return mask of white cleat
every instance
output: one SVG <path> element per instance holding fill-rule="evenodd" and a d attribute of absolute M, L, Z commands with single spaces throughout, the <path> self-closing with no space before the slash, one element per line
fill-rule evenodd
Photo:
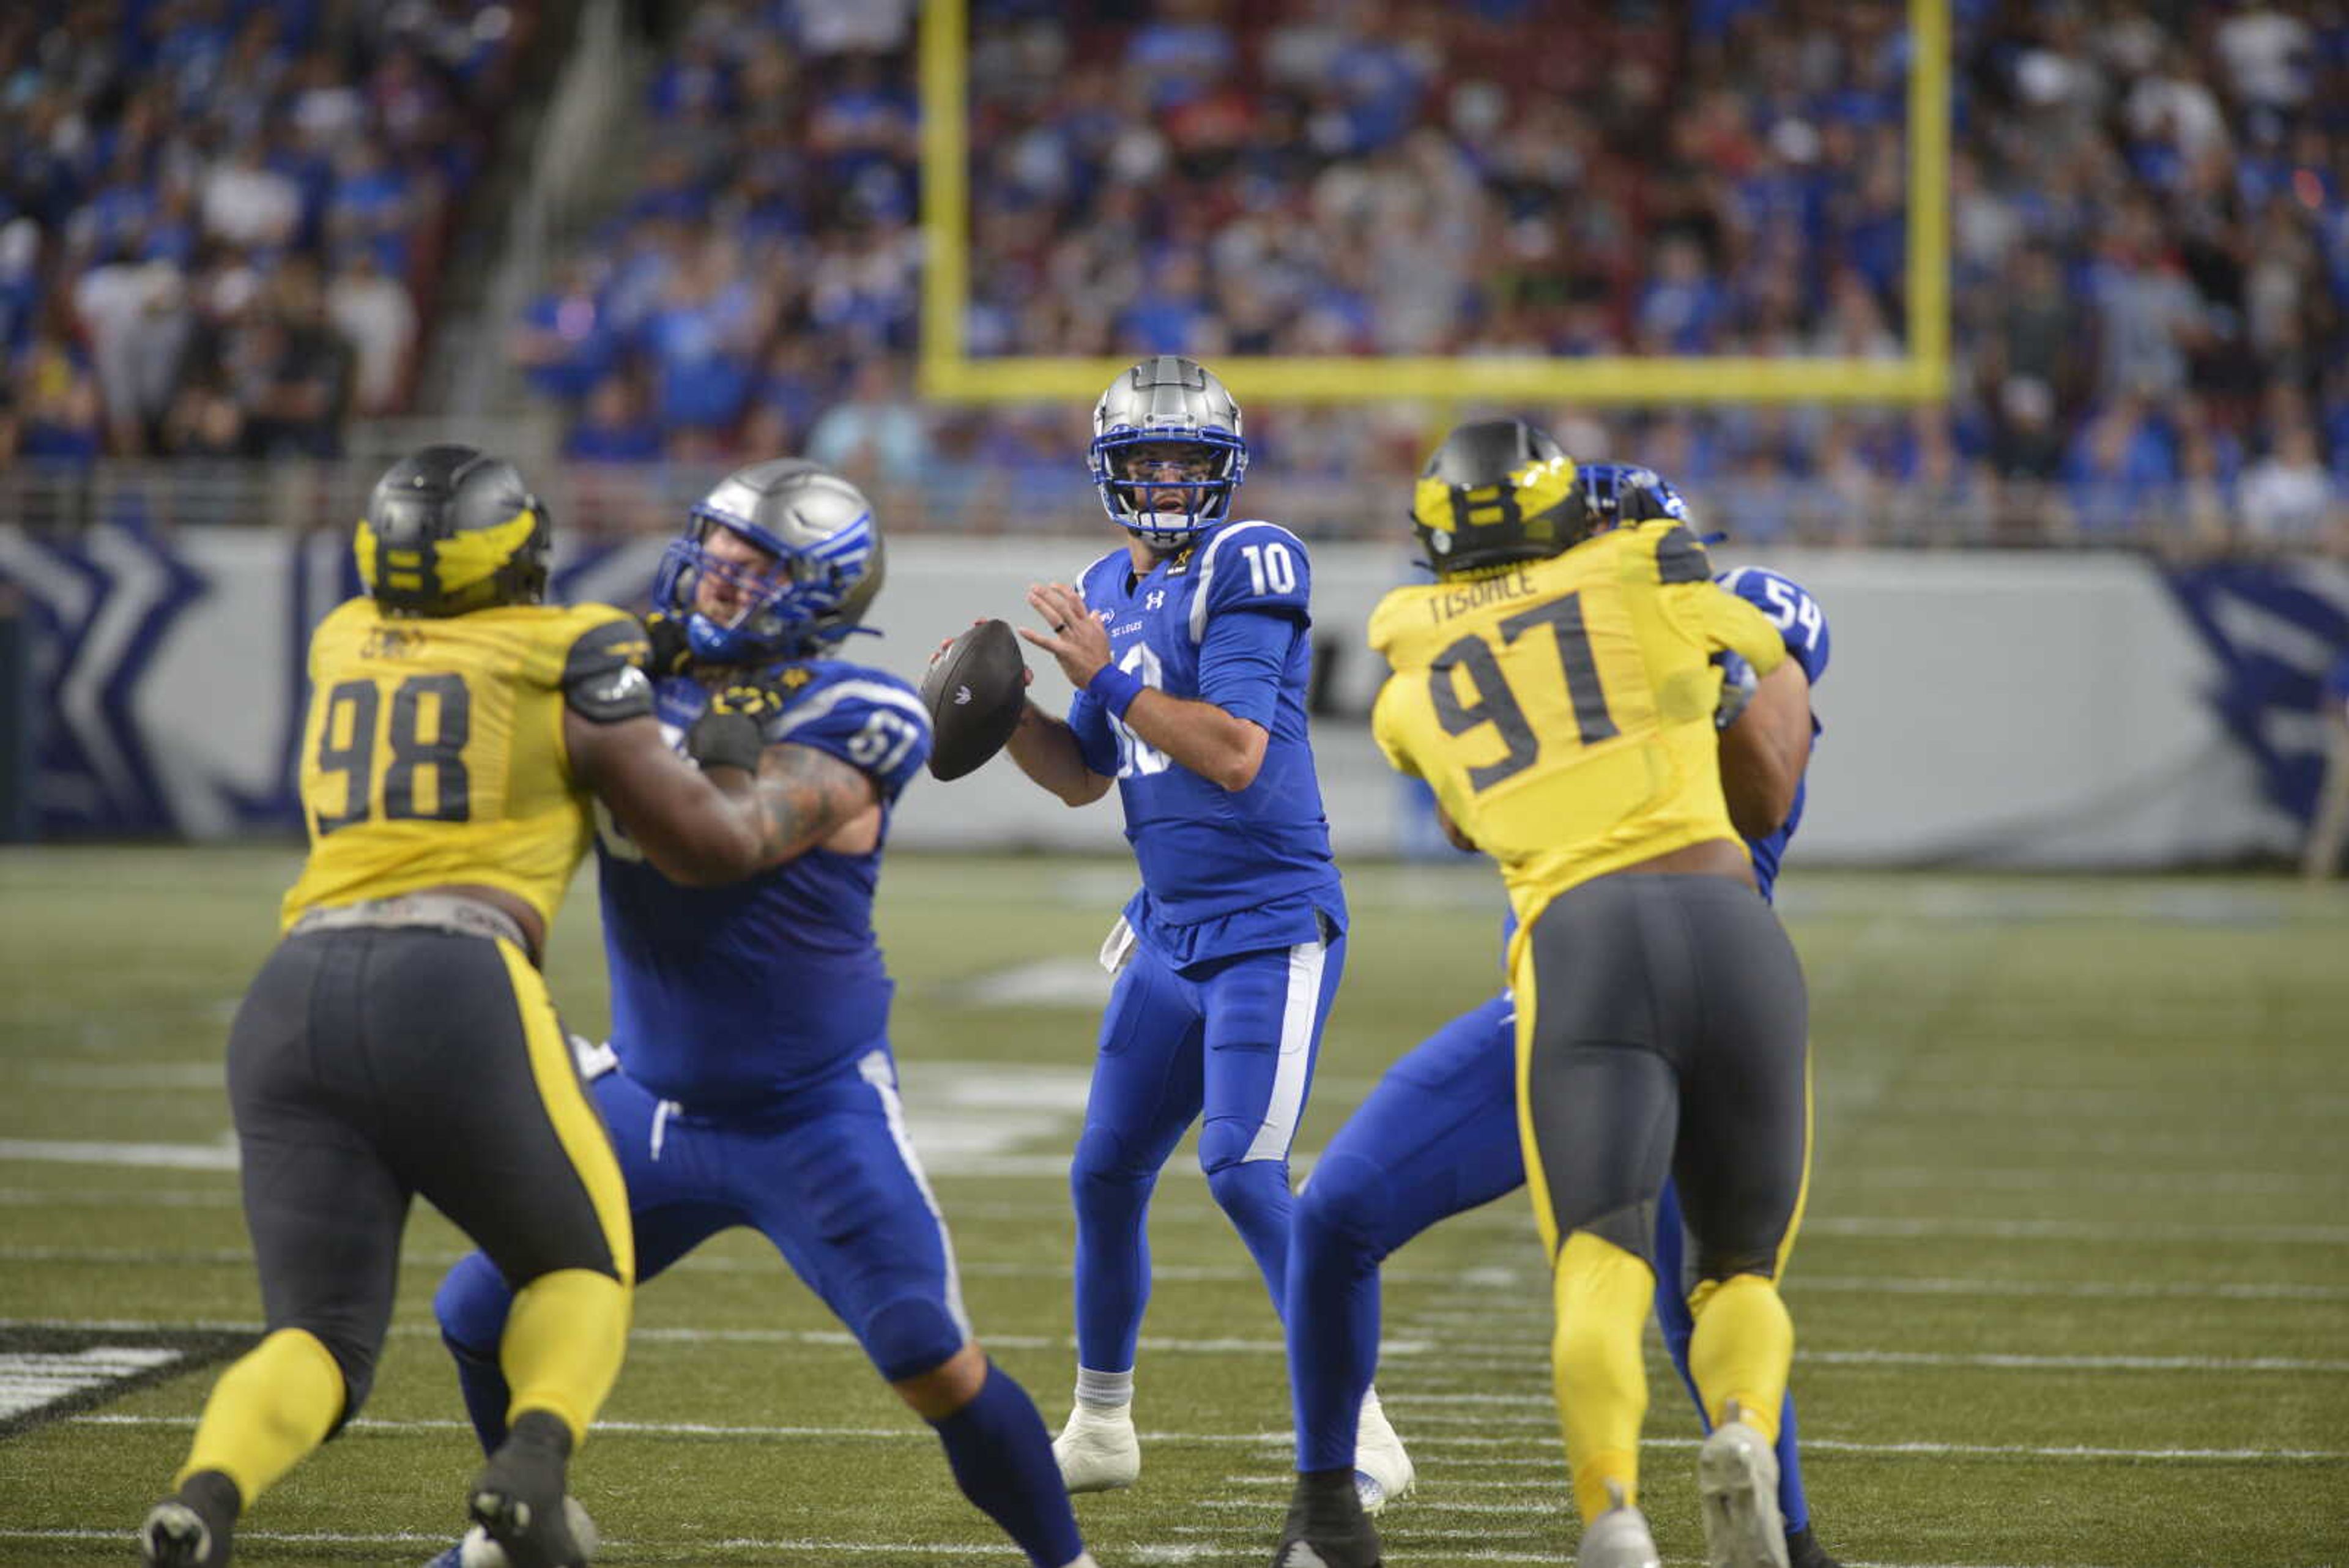
<path fill-rule="evenodd" d="M 1759 1429 L 1741 1420 L 1736 1402 L 1731 1401 L 1724 1419 L 1700 1448 L 1698 1480 L 1709 1568 L 1789 1568 L 1783 1520 L 1778 1504 L 1779 1470 L 1772 1445 Z"/>
<path fill-rule="evenodd" d="M 1661 1568 L 1661 1559 L 1642 1511 L 1626 1503 L 1621 1487 L 1610 1482 L 1608 1489 L 1614 1504 L 1588 1525 L 1582 1533 L 1576 1561 L 1578 1568 Z"/>
<path fill-rule="evenodd" d="M 1409 1497 L 1415 1487 L 1415 1468 L 1372 1393 L 1365 1397 L 1358 1422 L 1355 1465 L 1357 1491 L 1365 1513 L 1376 1516 L 1387 1506 Z"/>
<path fill-rule="evenodd" d="M 1079 1401 L 1051 1448 L 1067 1491 L 1073 1494 L 1122 1489 L 1134 1484 L 1140 1469 L 1139 1446 L 1129 1407 L 1102 1407 Z"/>
<path fill-rule="evenodd" d="M 491 1540 L 483 1528 L 475 1524 L 450 1552 L 427 1564 L 427 1568 L 510 1568 L 510 1557 L 502 1545 Z M 570 1531 L 585 1559 L 591 1560 L 600 1545 L 600 1534 L 591 1517 L 574 1497 L 564 1497 L 565 1516 Z"/>

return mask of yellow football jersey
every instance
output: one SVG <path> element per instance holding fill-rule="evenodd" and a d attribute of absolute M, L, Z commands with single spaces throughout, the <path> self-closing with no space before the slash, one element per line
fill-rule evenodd
<path fill-rule="evenodd" d="M 1712 655 L 1732 649 L 1765 675 L 1786 658 L 1780 636 L 1759 611 L 1714 585 L 1704 549 L 1683 525 L 1661 520 L 1599 534 L 1555 556 L 1389 593 L 1371 618 L 1369 641 L 1393 670 L 1373 706 L 1373 732 L 1392 766 L 1429 782 L 1448 816 L 1499 864 L 1521 923 L 1527 926 L 1552 897 L 1583 881 L 1699 841 L 1738 838 L 1723 801 L 1713 717 L 1723 677 Z"/>
<path fill-rule="evenodd" d="M 594 680 L 643 682 L 644 635 L 636 619 L 608 606 L 491 607 L 445 618 L 388 617 L 364 597 L 332 610 L 311 638 L 308 664 L 311 695 L 300 755 L 299 787 L 312 846 L 303 874 L 283 901 L 286 927 L 309 908 L 341 905 L 444 883 L 472 883 L 505 889 L 524 899 L 550 923 L 593 834 L 592 796 L 573 778 L 564 737 L 565 685 Z"/>

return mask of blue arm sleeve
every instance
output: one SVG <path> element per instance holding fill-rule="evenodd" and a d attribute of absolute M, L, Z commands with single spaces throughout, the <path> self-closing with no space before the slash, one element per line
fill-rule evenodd
<path fill-rule="evenodd" d="M 1097 701 L 1081 690 L 1074 693 L 1066 717 L 1076 740 L 1081 759 L 1089 770 L 1102 776 L 1114 778 L 1120 774 L 1119 751 L 1107 712 Z"/>
<path fill-rule="evenodd" d="M 1274 725 L 1281 681 L 1298 639 L 1305 635 L 1305 628 L 1293 615 L 1277 609 L 1218 613 L 1209 618 L 1198 657 L 1201 698 L 1236 717 L 1250 721 L 1269 731 Z"/>

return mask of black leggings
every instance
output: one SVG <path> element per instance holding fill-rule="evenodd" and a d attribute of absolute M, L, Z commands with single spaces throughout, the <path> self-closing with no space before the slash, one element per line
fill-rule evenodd
<path fill-rule="evenodd" d="M 1537 917 L 1519 971 L 1518 1008 L 1531 1016 L 1519 1079 L 1529 1178 L 1546 1196 L 1552 1257 L 1572 1231 L 1584 1229 L 1653 1264 L 1656 1207 L 1668 1172 L 1674 1178 L 1695 1248 L 1694 1273 L 1708 1280 L 1747 1272 L 1774 1277 L 1801 1198 L 1807 1161 L 1806 1000 L 1799 964 L 1772 910 L 1749 887 L 1715 876 L 1617 875 L 1599 877 L 1558 896 Z"/>
<path fill-rule="evenodd" d="M 364 1402 L 393 1304 L 402 1231 L 412 1197 L 420 1192 L 480 1245 L 515 1288 L 554 1270 L 578 1269 L 629 1278 L 626 1200 L 608 1141 L 579 1081 L 543 981 L 509 943 L 421 929 L 357 929 L 296 935 L 277 947 L 247 992 L 230 1034 L 229 1086 L 240 1144 L 244 1210 L 256 1253 L 268 1329 L 304 1328 L 334 1355 L 347 1382 L 346 1421 Z"/>

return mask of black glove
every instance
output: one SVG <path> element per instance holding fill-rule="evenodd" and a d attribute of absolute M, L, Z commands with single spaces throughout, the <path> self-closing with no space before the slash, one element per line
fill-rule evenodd
<path fill-rule="evenodd" d="M 647 667 L 648 673 L 656 678 L 684 673 L 691 662 L 692 652 L 686 627 L 682 619 L 657 611 L 643 616 L 642 622 L 649 645 Z"/>
<path fill-rule="evenodd" d="M 730 766 L 755 773 L 765 744 L 765 722 L 784 709 L 784 697 L 778 689 L 762 683 L 746 682 L 722 688 L 712 693 L 707 708 L 687 733 L 687 751 L 702 767 Z"/>

